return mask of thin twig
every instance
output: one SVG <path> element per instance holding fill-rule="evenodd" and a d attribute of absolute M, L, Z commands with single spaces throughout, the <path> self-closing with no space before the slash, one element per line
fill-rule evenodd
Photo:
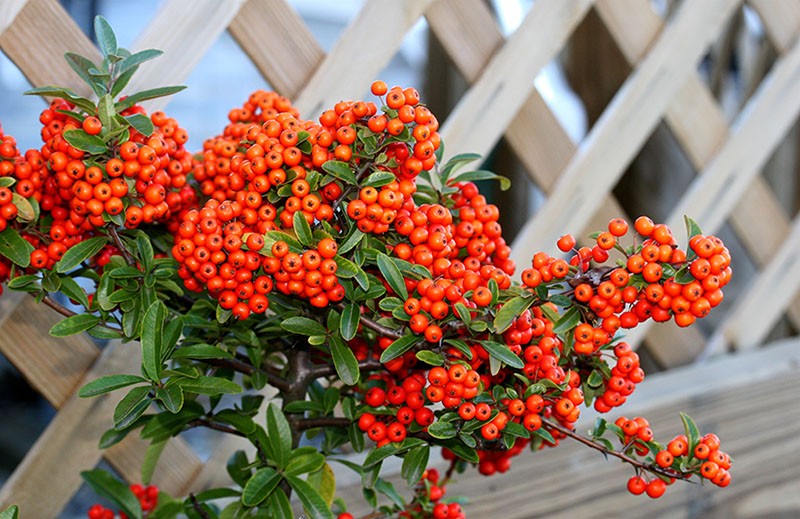
<path fill-rule="evenodd" d="M 42 300 L 45 305 L 50 307 L 58 313 L 65 317 L 71 317 L 79 314 L 67 308 L 47 294 Z M 119 333 L 123 333 L 121 329 L 102 322 L 97 324 L 97 326 Z"/>
<path fill-rule="evenodd" d="M 108 230 L 116 247 L 120 250 L 120 252 L 125 260 L 129 266 L 135 266 L 136 262 L 135 258 L 129 252 L 122 242 L 121 238 L 117 231 L 113 226 L 109 226 Z"/>
<path fill-rule="evenodd" d="M 303 431 L 319 427 L 335 427 L 344 428 L 349 426 L 353 421 L 343 417 L 318 417 L 316 418 L 302 418 L 297 421 L 297 429 Z"/>
<path fill-rule="evenodd" d="M 218 367 L 231 369 L 234 371 L 251 376 L 258 370 L 248 363 L 238 359 L 228 359 L 220 358 L 218 359 L 203 359 L 207 364 Z M 285 391 L 289 389 L 288 382 L 282 378 L 269 371 L 262 370 L 266 377 L 269 384 L 281 391 Z"/>
<path fill-rule="evenodd" d="M 208 514 L 205 509 L 203 509 L 199 502 L 198 502 L 194 493 L 190 493 L 189 497 L 193 508 L 198 514 L 202 519 L 212 519 Z"/>
<path fill-rule="evenodd" d="M 326 364 L 324 365 L 316 366 L 313 370 L 313 378 L 319 378 L 334 375 L 337 373 L 333 364 Z M 374 371 L 382 368 L 383 364 L 377 359 L 367 359 L 369 360 L 362 361 L 358 363 L 358 369 L 361 371 Z"/>
<path fill-rule="evenodd" d="M 245 437 L 245 435 L 239 431 L 231 427 L 215 422 L 213 422 L 206 418 L 198 418 L 193 420 L 192 420 L 187 423 L 187 428 L 203 427 L 238 436 Z"/>
<path fill-rule="evenodd" d="M 688 479 L 690 475 L 644 462 L 630 457 L 619 451 L 609 449 L 604 445 L 582 436 L 567 428 L 549 419 L 543 419 L 543 425 L 579 442 L 589 447 L 604 453 L 604 454 L 613 456 L 641 470 L 677 479 Z"/>

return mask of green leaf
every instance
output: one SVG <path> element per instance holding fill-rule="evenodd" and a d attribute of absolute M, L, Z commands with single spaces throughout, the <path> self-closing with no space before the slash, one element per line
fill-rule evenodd
<path fill-rule="evenodd" d="M 82 398 L 97 396 L 117 389 L 135 384 L 149 382 L 144 378 L 136 375 L 124 374 L 115 374 L 101 377 L 86 384 L 78 390 L 78 396 Z"/>
<path fill-rule="evenodd" d="M 215 414 L 215 419 L 233 426 L 237 430 L 245 435 L 253 434 L 256 431 L 257 427 L 252 418 L 232 409 L 224 409 Z"/>
<path fill-rule="evenodd" d="M 266 425 L 267 427 L 267 435 L 273 461 L 280 467 L 285 467 L 288 462 L 289 456 L 292 449 L 292 433 L 288 422 L 284 414 L 278 406 L 274 403 L 270 403 L 267 409 Z"/>
<path fill-rule="evenodd" d="M 420 339 L 419 335 L 411 334 L 407 334 L 391 343 L 382 353 L 379 361 L 384 364 L 396 358 L 401 356 L 412 348 Z"/>
<path fill-rule="evenodd" d="M 514 368 L 521 369 L 524 367 L 524 363 L 521 358 L 512 352 L 507 345 L 498 342 L 486 340 L 488 341 L 479 341 L 481 345 L 491 357 L 496 359 L 504 364 Z"/>
<path fill-rule="evenodd" d="M 502 333 L 507 330 L 516 319 L 533 304 L 535 298 L 522 296 L 518 296 L 509 300 L 498 310 L 493 323 L 496 333 Z"/>
<path fill-rule="evenodd" d="M 373 468 L 387 458 L 394 455 L 398 455 L 408 451 L 413 448 L 425 443 L 422 439 L 407 437 L 401 444 L 394 443 L 390 443 L 382 447 L 373 449 L 365 458 L 363 464 L 363 470 L 367 471 Z"/>
<path fill-rule="evenodd" d="M 360 267 L 348 259 L 342 256 L 338 255 L 333 258 L 337 265 L 337 270 L 336 275 L 341 278 L 346 279 L 350 279 L 355 277 L 362 271 Z"/>
<path fill-rule="evenodd" d="M 314 472 L 322 468 L 325 463 L 325 456 L 321 453 L 316 452 L 312 453 L 303 453 L 291 456 L 289 461 L 284 470 L 284 474 L 288 476 L 296 476 L 307 473 Z"/>
<path fill-rule="evenodd" d="M 151 136 L 154 130 L 154 126 L 150 118 L 142 114 L 131 114 L 133 115 L 125 116 L 124 118 L 130 126 L 143 135 L 147 137 Z"/>
<path fill-rule="evenodd" d="M 172 95 L 185 89 L 185 86 L 165 86 L 141 91 L 131 95 L 116 103 L 116 110 L 120 112 L 134 105 L 143 101 L 167 96 Z"/>
<path fill-rule="evenodd" d="M 114 417 L 115 429 L 123 429 L 132 423 L 147 410 L 150 403 L 149 393 L 152 387 L 148 386 L 139 386 L 131 389 L 127 395 L 121 399 L 114 411 Z"/>
<path fill-rule="evenodd" d="M 121 482 L 109 473 L 101 469 L 95 469 L 88 471 L 82 471 L 81 475 L 85 482 L 100 496 L 110 500 L 126 514 L 130 519 L 142 519 L 142 510 L 138 499 L 128 487 L 126 483 Z"/>
<path fill-rule="evenodd" d="M 279 488 L 270 494 L 265 507 L 275 519 L 294 519 L 294 515 L 290 501 L 283 489 Z"/>
<path fill-rule="evenodd" d="M 318 470 L 311 473 L 307 478 L 307 482 L 319 491 L 321 496 L 328 506 L 332 505 L 335 496 L 336 484 L 335 474 L 328 463 L 323 463 L 322 467 Z"/>
<path fill-rule="evenodd" d="M 60 278 L 61 284 L 60 288 L 62 293 L 85 308 L 88 308 L 89 304 L 87 295 L 83 288 L 72 278 L 68 276 L 64 276 Z"/>
<path fill-rule="evenodd" d="M 245 452 L 241 450 L 237 450 L 229 459 L 226 465 L 226 469 L 232 480 L 238 485 L 243 487 L 251 477 L 251 472 L 250 465 L 247 459 Z"/>
<path fill-rule="evenodd" d="M 284 320 L 281 324 L 281 328 L 286 331 L 294 334 L 311 336 L 318 335 L 325 335 L 328 331 L 317 321 L 304 317 L 297 316 Z"/>
<path fill-rule="evenodd" d="M 59 273 L 67 273 L 80 265 L 80 264 L 96 255 L 108 242 L 108 238 L 103 236 L 98 236 L 81 242 L 71 247 L 65 252 L 63 256 L 54 266 L 54 270 Z"/>
<path fill-rule="evenodd" d="M 334 516 L 329 507 L 317 490 L 312 487 L 305 481 L 294 476 L 287 476 L 287 480 L 296 493 L 302 504 L 307 514 L 313 519 L 333 519 Z"/>
<path fill-rule="evenodd" d="M 96 110 L 94 103 L 84 97 L 80 96 L 70 89 L 56 86 L 42 86 L 25 91 L 23 95 L 35 95 L 53 97 L 59 97 L 71 102 L 88 113 L 94 113 Z M 102 95 L 103 91 L 96 91 L 97 85 L 92 84 L 92 88 L 95 89 L 95 93 L 98 97 Z"/>
<path fill-rule="evenodd" d="M 471 316 L 469 311 L 463 303 L 456 303 L 454 306 L 455 311 L 463 323 L 469 326 L 471 322 Z"/>
<path fill-rule="evenodd" d="M 147 310 L 143 319 L 141 340 L 143 368 L 145 372 L 152 381 L 159 382 L 161 378 L 162 363 L 161 358 L 164 336 L 164 328 L 167 315 L 167 309 L 163 302 L 157 299 Z"/>
<path fill-rule="evenodd" d="M 358 362 L 351 348 L 344 343 L 338 336 L 332 336 L 329 341 L 331 354 L 337 374 L 343 383 L 351 386 L 358 383 L 360 376 L 360 372 L 358 366 Z"/>
<path fill-rule="evenodd" d="M 339 161 L 329 160 L 322 164 L 322 169 L 333 176 L 349 184 L 354 185 L 357 183 L 356 177 L 351 168 L 347 163 Z"/>
<path fill-rule="evenodd" d="M 281 475 L 274 469 L 270 467 L 266 467 L 258 470 L 247 482 L 242 491 L 241 500 L 244 505 L 252 507 L 257 505 L 264 501 L 275 489 L 282 479 Z"/>
<path fill-rule="evenodd" d="M 136 245 L 139 256 L 145 271 L 149 272 L 152 268 L 154 257 L 153 247 L 149 236 L 141 230 L 136 236 Z"/>
<path fill-rule="evenodd" d="M 182 409 L 184 402 L 184 398 L 183 389 L 178 386 L 174 385 L 160 388 L 157 389 L 156 394 L 156 398 L 161 401 L 166 409 L 171 413 L 177 413 Z"/>
<path fill-rule="evenodd" d="M 405 456 L 402 464 L 401 475 L 405 479 L 409 486 L 413 486 L 419 482 L 428 464 L 430 451 L 430 446 L 426 445 L 422 445 L 418 447 L 410 450 Z"/>
<path fill-rule="evenodd" d="M 481 155 L 474 153 L 465 153 L 456 155 L 448 160 L 442 167 L 441 174 L 442 181 L 447 182 L 450 177 L 450 175 L 468 163 L 481 159 Z"/>
<path fill-rule="evenodd" d="M 340 333 L 343 338 L 348 341 L 352 340 L 357 334 L 361 310 L 359 304 L 351 303 L 344 308 L 341 315 L 340 326 Z"/>
<path fill-rule="evenodd" d="M 105 93 L 105 89 L 101 82 L 92 77 L 89 71 L 97 67 L 92 61 L 81 55 L 71 52 L 65 52 L 64 57 L 68 64 L 79 77 L 90 86 L 95 94 L 99 97 Z M 89 107 L 81 105 L 75 104 L 91 115 L 94 110 L 93 106 Z M 65 97 L 65 99 L 72 101 L 70 98 Z"/>
<path fill-rule="evenodd" d="M 237 384 L 229 380 L 217 377 L 201 376 L 195 378 L 181 378 L 175 382 L 186 392 L 209 395 L 230 394 L 236 394 L 242 392 L 242 388 Z"/>
<path fill-rule="evenodd" d="M 404 278 L 399 268 L 390 257 L 383 253 L 379 253 L 376 258 L 378 268 L 385 279 L 394 292 L 402 299 L 408 299 L 408 294 Z"/>
<path fill-rule="evenodd" d="M 20 290 L 33 284 L 37 283 L 40 279 L 40 275 L 23 275 L 10 279 L 7 284 L 8 288 L 14 290 Z"/>
<path fill-rule="evenodd" d="M 703 233 L 700 227 L 693 219 L 686 215 L 684 215 L 684 220 L 686 228 L 688 238 L 690 239 L 698 235 L 702 235 Z"/>
<path fill-rule="evenodd" d="M 293 216 L 293 220 L 292 225 L 297 237 L 301 244 L 307 247 L 314 245 L 314 238 L 310 227 L 302 212 L 300 211 L 296 211 Z"/>
<path fill-rule="evenodd" d="M 369 175 L 362 185 L 364 186 L 381 187 L 389 184 L 397 180 L 397 178 L 394 173 L 387 171 L 377 171 Z"/>
<path fill-rule="evenodd" d="M 141 479 L 143 485 L 149 485 L 156 467 L 158 461 L 169 439 L 165 439 L 158 442 L 151 443 L 146 450 L 144 458 L 142 462 L 141 471 Z"/>
<path fill-rule="evenodd" d="M 485 180 L 495 180 L 499 181 L 501 190 L 505 191 L 511 187 L 511 183 L 509 179 L 487 170 L 477 170 L 459 174 L 450 179 L 450 183 L 461 182 L 469 182 Z"/>
<path fill-rule="evenodd" d="M 139 51 L 132 54 L 123 59 L 117 67 L 117 71 L 121 74 L 134 67 L 138 66 L 140 64 L 158 57 L 162 55 L 163 51 L 155 49 L 146 49 Z"/>
<path fill-rule="evenodd" d="M 234 357 L 230 353 L 216 346 L 209 344 L 194 344 L 196 345 L 187 346 L 177 349 L 172 353 L 171 358 L 174 359 L 188 358 L 193 359 L 229 359 Z"/>
<path fill-rule="evenodd" d="M 108 57 L 108 56 L 117 54 L 118 50 L 116 37 L 108 21 L 104 17 L 97 15 L 94 20 L 94 28 L 99 47 L 104 56 Z"/>
<path fill-rule="evenodd" d="M 574 306 L 565 311 L 555 324 L 553 329 L 553 333 L 560 334 L 567 332 L 577 326 L 581 320 L 581 314 L 579 308 Z"/>
<path fill-rule="evenodd" d="M 8 227 L 0 233 L 0 255 L 6 258 L 15 264 L 26 269 L 30 264 L 30 257 L 34 249 L 33 245 L 21 237 L 17 231 L 11 227 Z"/>
<path fill-rule="evenodd" d="M 430 365 L 435 366 L 440 366 L 444 364 L 444 357 L 439 353 L 429 350 L 419 350 L 416 354 L 417 359 Z"/>
<path fill-rule="evenodd" d="M 0 187 L 9 187 L 13 186 L 16 182 L 16 179 L 12 177 L 0 177 Z"/>
<path fill-rule="evenodd" d="M 356 227 L 354 227 L 350 235 L 339 245 L 338 250 L 338 254 L 345 254 L 351 250 L 360 243 L 363 238 L 364 238 L 365 234 Z"/>
<path fill-rule="evenodd" d="M 428 427 L 428 433 L 433 437 L 439 439 L 445 439 L 454 438 L 457 434 L 457 430 L 454 424 L 450 422 L 437 421 L 432 424 Z"/>
<path fill-rule="evenodd" d="M 32 222 L 38 218 L 38 204 L 35 198 L 28 199 L 13 191 L 12 196 L 12 202 L 17 208 L 17 219 L 22 222 Z"/>
<path fill-rule="evenodd" d="M 11 505 L 10 507 L 0 512 L 0 519 L 18 519 L 19 515 L 19 509 L 17 505 Z"/>
<path fill-rule="evenodd" d="M 459 439 L 452 439 L 442 444 L 444 446 L 461 458 L 471 463 L 477 463 L 480 461 L 476 450 L 466 445 Z"/>
<path fill-rule="evenodd" d="M 680 416 L 685 428 L 685 433 L 689 443 L 688 452 L 692 453 L 698 444 L 700 440 L 700 436 L 699 431 L 694 421 L 688 414 L 681 412 Z"/>
<path fill-rule="evenodd" d="M 114 82 L 110 93 L 112 98 L 117 98 L 119 95 L 129 83 L 133 76 L 138 70 L 138 65 L 133 67 L 129 68 L 123 72 L 121 72 Z M 119 138 L 118 141 L 119 143 L 128 139 Z"/>
<path fill-rule="evenodd" d="M 99 137 L 95 135 L 90 135 L 81 129 L 71 129 L 66 131 L 62 134 L 64 138 L 69 144 L 78 149 L 86 152 L 92 155 L 100 155 L 107 152 L 108 148 L 104 141 Z"/>
<path fill-rule="evenodd" d="M 100 317 L 90 314 L 78 314 L 64 319 L 56 323 L 50 328 L 49 333 L 52 337 L 64 337 L 77 334 L 90 329 L 102 321 Z"/>

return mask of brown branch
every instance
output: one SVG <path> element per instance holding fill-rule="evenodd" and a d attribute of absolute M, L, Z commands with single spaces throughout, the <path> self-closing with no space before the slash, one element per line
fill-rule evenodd
<path fill-rule="evenodd" d="M 42 299 L 42 303 L 54 310 L 58 313 L 68 318 L 79 314 L 69 309 L 57 301 L 49 295 L 47 295 Z M 102 322 L 95 325 L 118 333 L 122 333 L 121 329 Z"/>
<path fill-rule="evenodd" d="M 231 427 L 215 422 L 213 422 L 206 418 L 198 418 L 193 420 L 192 420 L 187 423 L 187 428 L 203 427 L 238 436 L 245 437 L 245 435 L 239 431 Z"/>
<path fill-rule="evenodd" d="M 117 231 L 113 226 L 108 226 L 109 233 L 113 240 L 115 245 L 119 250 L 126 262 L 130 266 L 135 266 L 136 262 L 135 258 L 129 252 L 122 242 L 121 238 Z"/>
<path fill-rule="evenodd" d="M 198 501 L 194 493 L 190 493 L 189 497 L 193 508 L 198 514 L 202 519 L 211 519 L 207 512 L 202 507 Z"/>
<path fill-rule="evenodd" d="M 335 375 L 337 373 L 333 364 L 326 364 L 318 366 L 313 369 L 313 377 L 318 378 Z M 383 364 L 377 359 L 367 359 L 369 360 L 362 361 L 358 363 L 358 369 L 362 371 L 374 371 L 383 368 Z"/>
<path fill-rule="evenodd" d="M 316 418 L 305 418 L 297 420 L 297 430 L 302 431 L 319 427 L 335 427 L 344 428 L 349 426 L 353 421 L 343 417 L 318 417 Z"/>
<path fill-rule="evenodd" d="M 681 472 L 646 463 L 626 455 L 622 452 L 607 448 L 606 446 L 580 435 L 569 429 L 549 419 L 543 419 L 543 425 L 579 442 L 602 453 L 616 457 L 622 461 L 631 465 L 642 471 L 650 472 L 672 478 L 686 480 L 691 476 Z"/>

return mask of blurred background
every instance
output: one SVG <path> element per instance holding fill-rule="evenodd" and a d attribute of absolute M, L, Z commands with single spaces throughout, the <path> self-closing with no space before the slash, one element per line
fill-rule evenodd
<path fill-rule="evenodd" d="M 747 440 L 753 432 L 730 406 L 763 410 L 765 428 L 786 427 L 772 442 L 796 436 L 800 411 L 794 400 L 780 400 L 796 378 L 796 339 L 800 317 L 797 216 L 800 200 L 797 113 L 797 31 L 800 26 L 800 1 L 716 1 L 711 9 L 672 0 L 606 0 L 594 5 L 571 0 L 556 19 L 568 28 L 545 60 L 532 67 L 524 58 L 535 38 L 516 30 L 537 25 L 526 18 L 537 7 L 544 15 L 563 8 L 541 0 L 407 1 L 400 8 L 414 13 L 413 20 L 377 19 L 376 25 L 405 25 L 396 49 L 381 55 L 376 68 L 369 45 L 349 59 L 362 60 L 390 85 L 417 86 L 423 99 L 452 134 L 468 123 L 466 102 L 493 81 L 483 71 L 502 72 L 515 59 L 530 69 L 511 78 L 525 77 L 528 94 L 504 120 L 500 133 L 484 138 L 484 166 L 512 179 L 513 189 L 504 193 L 491 184 L 481 187 L 500 208 L 505 238 L 529 256 L 534 244 L 525 232 L 550 231 L 574 215 L 553 210 L 554 203 L 571 193 L 598 199 L 575 202 L 634 217 L 646 213 L 657 221 L 669 221 L 676 208 L 698 208 L 698 223 L 704 227 L 703 215 L 732 251 L 735 275 L 722 306 L 688 332 L 663 325 L 634 336 L 645 369 L 654 381 L 632 407 L 662 414 L 668 434 L 678 432 L 677 409 L 698 408 L 716 418 L 696 417 L 702 426 L 730 434 L 745 460 L 742 471 L 753 470 L 750 478 L 733 473 L 738 488 L 712 494 L 696 489 L 673 493 L 656 513 L 677 517 L 796 517 L 800 512 L 800 473 L 796 451 L 757 453 L 764 444 Z M 475 494 L 485 492 L 517 504 L 508 517 L 582 517 L 601 501 L 617 517 L 637 517 L 637 499 L 624 496 L 624 470 L 618 467 L 613 486 L 588 488 L 606 468 L 595 468 L 596 452 L 562 458 L 561 449 L 517 461 L 506 479 L 461 476 L 476 504 L 473 517 L 488 517 L 499 502 Z M 292 94 L 277 73 L 271 83 L 242 21 L 215 35 L 181 83 L 189 87 L 171 100 L 165 110 L 190 132 L 189 149 L 197 150 L 226 124 L 228 110 L 243 103 L 253 90 L 274 88 Z M 57 412 L 25 374 L 0 354 L 0 486 L 11 474 Z M 377 0 L 296 0 L 276 1 L 229 2 L 231 10 L 288 4 L 305 28 L 312 50 L 297 48 L 298 55 L 335 53 L 350 28 Z M 37 115 L 45 105 L 40 98 L 20 95 L 32 86 L 0 37 L 0 121 L 5 132 L 16 137 L 21 149 L 39 146 Z M 61 0 L 62 8 L 91 40 L 93 16 L 103 14 L 115 28 L 121 46 L 134 49 L 141 34 L 169 2 L 154 0 Z M 590 481 L 562 504 L 565 484 L 536 491 L 518 483 L 546 481 L 542 471 L 573 479 L 583 466 Z M 83 488 L 61 517 L 82 517 L 92 496 Z M 212 440 L 199 435 L 192 439 L 201 459 L 208 458 Z M 256 36 L 262 51 L 284 35 L 262 31 Z M 554 497 L 547 506 L 532 507 L 528 491 Z M 517 56 L 502 55 L 504 39 L 516 43 Z M 702 11 L 711 20 L 689 23 L 691 9 Z M 0 9 L 17 15 L 17 2 L 3 0 Z M 369 82 L 364 82 L 351 96 L 366 96 Z M 670 75 L 681 76 L 680 84 L 664 87 Z M 715 196 L 730 206 L 715 213 Z M 30 0 L 21 11 L 50 1 Z M 579 235 L 583 228 L 566 228 L 560 230 Z M 756 468 L 768 458 L 773 469 Z M 534 243 L 552 252 L 554 243 Z M 573 220 L 583 227 L 591 215 Z M 771 414 L 760 404 L 775 405 Z M 614 491 L 623 497 L 606 499 Z"/>

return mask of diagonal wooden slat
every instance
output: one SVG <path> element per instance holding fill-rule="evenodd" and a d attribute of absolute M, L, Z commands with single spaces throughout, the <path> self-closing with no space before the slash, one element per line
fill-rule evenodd
<path fill-rule="evenodd" d="M 517 243 L 526 245 L 517 247 L 511 258 L 518 261 L 530 255 L 530 251 L 556 241 L 564 228 L 582 228 L 604 200 L 598 193 L 605 193 L 616 183 L 623 171 L 663 115 L 669 103 L 694 70 L 708 45 L 720 31 L 724 22 L 737 6 L 738 2 L 731 0 L 717 0 L 697 3 L 683 3 L 643 61 L 623 85 L 559 179 L 554 191 L 537 213 L 521 230 Z"/>
<path fill-rule="evenodd" d="M 538 73 L 556 54 L 588 10 L 591 4 L 588 0 L 545 0 L 535 3 L 522 24 L 493 57 L 477 81 L 462 98 L 442 126 L 442 139 L 446 142 L 445 155 L 452 156 L 466 152 L 486 155 L 502 135 L 534 87 L 533 81 Z"/>
<path fill-rule="evenodd" d="M 0 34 L 2 34 L 14 20 L 25 5 L 28 0 L 8 0 L 4 3 L 2 11 L 0 9 Z"/>
<path fill-rule="evenodd" d="M 760 273 L 751 280 L 744 296 L 739 298 L 723 323 L 718 327 L 709 342 L 709 353 L 718 353 L 723 351 L 726 344 L 732 344 L 738 349 L 752 349 L 765 339 L 771 329 L 781 316 L 781 310 L 788 305 L 800 289 L 800 215 L 794 219 L 791 232 L 780 249 Z"/>
<path fill-rule="evenodd" d="M 297 98 L 295 105 L 305 117 L 316 118 L 325 107 L 329 107 L 342 100 L 353 99 L 367 91 L 370 83 L 385 66 L 396 52 L 409 29 L 415 24 L 432 0 L 411 0 L 404 2 L 368 2 L 364 5 L 354 21 L 348 26 L 325 59 L 313 73 Z M 369 47 L 369 52 L 364 52 L 365 45 Z"/>
<path fill-rule="evenodd" d="M 228 30 L 274 89 L 291 99 L 295 98 L 301 86 L 305 84 L 324 58 L 325 54 L 308 28 L 296 12 L 285 0 L 248 0 L 230 23 Z M 265 38 L 269 44 L 265 45 Z"/>
<path fill-rule="evenodd" d="M 15 15 L 10 23 L 0 35 L 0 48 L 19 68 L 32 85 L 37 86 L 52 84 L 69 87 L 85 96 L 90 93 L 89 87 L 85 86 L 63 59 L 64 49 L 68 49 L 94 59 L 98 57 L 99 53 L 93 44 L 81 31 L 57 0 L 28 0 Z M 2 9 L 10 19 L 14 10 L 20 7 L 21 2 L 15 1 L 7 8 L 4 2 Z"/>
<path fill-rule="evenodd" d="M 781 1 L 769 0 L 747 0 L 748 4 L 756 11 L 763 21 L 768 37 L 780 54 L 790 48 L 798 36 L 797 20 L 800 19 L 800 0 L 785 0 Z"/>
<path fill-rule="evenodd" d="M 132 51 L 155 48 L 163 51 L 170 59 L 162 58 L 143 65 L 125 90 L 130 92 L 180 83 L 186 79 L 207 51 L 232 20 L 245 0 L 227 0 L 223 3 L 212 0 L 194 0 L 189 7 L 184 0 L 170 0 L 163 5 L 132 46 Z M 145 105 L 150 111 L 163 108 L 171 99 L 167 97 L 147 101 Z"/>

